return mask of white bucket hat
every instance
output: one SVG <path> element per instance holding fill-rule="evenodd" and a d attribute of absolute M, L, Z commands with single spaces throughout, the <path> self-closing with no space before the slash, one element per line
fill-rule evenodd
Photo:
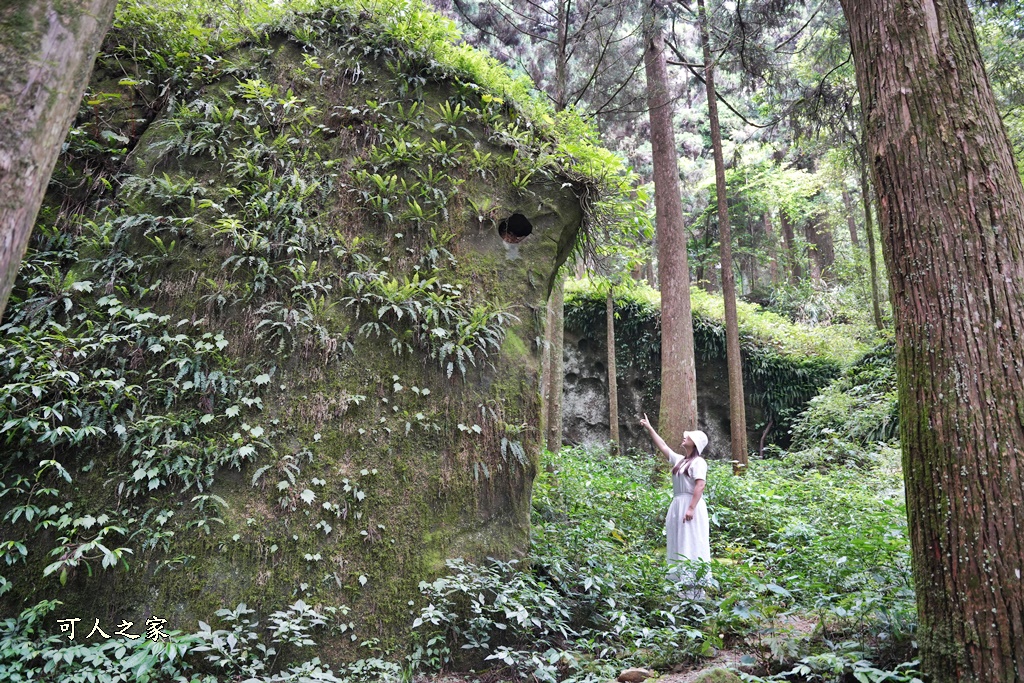
<path fill-rule="evenodd" d="M 685 431 L 683 435 L 684 441 L 688 435 L 691 438 L 695 445 L 698 455 L 702 454 L 708 443 L 708 437 L 703 431 L 698 430 L 694 431 Z"/>

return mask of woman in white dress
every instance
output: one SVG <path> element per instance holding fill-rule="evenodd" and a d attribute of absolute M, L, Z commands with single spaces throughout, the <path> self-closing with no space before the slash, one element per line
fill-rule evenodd
<path fill-rule="evenodd" d="M 667 555 L 671 575 L 683 586 L 692 587 L 698 583 L 707 584 L 711 574 L 705 573 L 699 582 L 693 572 L 684 573 L 672 566 L 680 560 L 698 560 L 710 562 L 709 518 L 706 505 L 702 495 L 706 484 L 707 463 L 701 455 L 709 440 L 703 431 L 685 431 L 680 454 L 673 451 L 651 426 L 646 414 L 640 421 L 657 448 L 662 452 L 672 466 L 673 499 L 666 517 Z"/>

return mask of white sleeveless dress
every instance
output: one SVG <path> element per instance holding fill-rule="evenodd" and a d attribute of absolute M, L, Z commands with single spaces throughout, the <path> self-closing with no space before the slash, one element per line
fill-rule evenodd
<path fill-rule="evenodd" d="M 681 473 L 672 475 L 674 496 L 666 517 L 667 555 L 671 576 L 680 583 L 691 586 L 697 583 L 691 572 L 682 572 L 672 564 L 681 559 L 710 561 L 709 517 L 703 494 L 696 506 L 691 521 L 685 521 L 685 514 L 691 502 L 697 479 L 706 479 L 707 462 L 698 455 L 689 465 L 687 474 Z M 670 456 L 672 468 L 685 458 L 673 451 Z M 710 577 L 709 573 L 703 576 L 700 583 L 706 584 Z"/>

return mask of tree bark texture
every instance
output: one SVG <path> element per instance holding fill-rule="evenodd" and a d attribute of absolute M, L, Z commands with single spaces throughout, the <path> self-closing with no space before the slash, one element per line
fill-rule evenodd
<path fill-rule="evenodd" d="M 873 220 L 873 211 L 871 203 L 870 186 L 868 176 L 869 170 L 865 159 L 861 165 L 861 192 L 865 218 L 865 229 L 869 259 L 870 281 L 873 313 L 876 329 L 880 330 L 884 328 L 881 311 L 880 297 L 878 283 L 878 271 Z M 866 151 L 862 151 L 862 156 L 866 156 Z"/>
<path fill-rule="evenodd" d="M 780 210 L 779 215 L 784 249 L 786 253 L 786 259 L 789 272 L 789 281 L 793 286 L 798 285 L 802 275 L 802 271 L 799 258 L 796 247 L 794 229 L 789 217 L 785 210 Z"/>
<path fill-rule="evenodd" d="M 812 278 L 819 283 L 823 278 L 827 280 L 831 278 L 832 273 L 831 269 L 835 259 L 834 242 L 831 230 L 823 215 L 819 213 L 812 216 L 805 225 L 805 237 L 808 241 L 809 259 Z"/>
<path fill-rule="evenodd" d="M 660 27 L 652 21 L 644 55 L 651 134 L 659 273 L 662 303 L 661 405 L 658 428 L 661 435 L 672 448 L 679 447 L 685 430 L 696 428 L 697 422 L 696 377 L 687 249 L 678 177 L 677 155 L 672 120 L 672 108 L 664 50 L 664 42 Z"/>
<path fill-rule="evenodd" d="M 846 215 L 847 223 L 850 235 L 851 244 L 854 250 L 860 247 L 858 231 L 851 197 L 848 191 L 844 188 L 842 191 L 842 199 Z"/>
<path fill-rule="evenodd" d="M 551 368 L 552 325 L 551 294 L 549 294 L 544 313 L 544 331 L 541 352 L 541 370 L 540 387 L 541 407 L 539 423 L 540 441 L 546 448 L 547 440 L 547 433 L 548 413 L 550 401 L 552 366 Z"/>
<path fill-rule="evenodd" d="M 25 0 L 0 4 L 0 317 L 2 315 L 61 146 L 77 110 L 101 42 L 112 22 L 116 0 Z"/>
<path fill-rule="evenodd" d="M 555 89 L 554 102 L 556 111 L 561 111 L 565 109 L 568 97 L 567 93 L 568 43 L 568 17 L 570 0 L 558 0 L 556 29 L 557 35 L 555 74 Z"/>
<path fill-rule="evenodd" d="M 965 0 L 841 0 L 850 28 L 870 160 L 878 193 L 883 250 L 890 277 L 896 329 L 901 439 L 920 626 L 918 633 L 924 670 L 937 682 L 1011 683 L 1024 671 L 1024 460 L 1024 193 L 983 65 Z"/>
<path fill-rule="evenodd" d="M 542 366 L 542 383 L 543 425 L 546 447 L 553 452 L 560 450 L 562 443 L 562 408 L 564 373 L 563 344 L 564 332 L 564 276 L 558 273 L 553 289 L 548 298 L 544 359 Z M 556 112 L 564 111 L 567 101 L 567 47 L 569 0 L 558 0 L 556 66 L 554 105 Z"/>
<path fill-rule="evenodd" d="M 714 63 L 711 56 L 708 22 L 704 1 L 697 0 L 709 117 L 715 169 L 722 286 L 726 333 L 726 348 L 730 405 L 730 433 L 733 467 L 737 474 L 745 472 L 747 465 L 747 440 L 742 363 L 739 339 L 735 279 L 731 246 L 731 229 L 727 202 L 725 170 L 714 80 Z"/>
<path fill-rule="evenodd" d="M 564 348 L 564 276 L 558 275 L 549 298 L 548 306 L 549 366 L 549 383 L 547 389 L 548 400 L 545 407 L 546 417 L 546 446 L 549 451 L 556 452 L 562 447 L 562 408 L 564 373 L 563 353 Z"/>
<path fill-rule="evenodd" d="M 619 426 L 615 338 L 614 303 L 614 287 L 609 285 L 607 296 L 606 314 L 607 318 L 606 328 L 607 334 L 607 362 L 609 405 L 609 417 L 611 450 L 612 454 L 618 454 L 620 441 Z"/>
<path fill-rule="evenodd" d="M 770 212 L 766 211 L 763 218 L 764 228 L 768 243 L 769 265 L 769 271 L 770 281 L 772 285 L 777 285 L 779 281 L 778 256 L 777 242 Z"/>

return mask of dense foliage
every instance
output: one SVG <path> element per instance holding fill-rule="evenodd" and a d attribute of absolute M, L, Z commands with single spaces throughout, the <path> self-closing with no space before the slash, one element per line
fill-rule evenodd
<path fill-rule="evenodd" d="M 283 514 L 304 515 L 303 533 L 319 543 L 346 535 L 354 548 L 373 548 L 385 525 L 363 517 L 376 469 L 355 467 L 351 476 L 327 476 L 318 456 L 325 436 L 264 412 L 268 392 L 283 392 L 282 367 L 341 368 L 361 343 L 383 346 L 397 359 L 422 359 L 450 384 L 489 369 L 517 317 L 506 303 L 458 274 L 450 221 L 493 226 L 501 206 L 472 203 L 459 192 L 468 183 L 507 186 L 524 196 L 538 180 L 571 188 L 589 224 L 634 220 L 633 178 L 619 158 L 599 146 L 593 129 L 572 111 L 557 115 L 521 80 L 484 54 L 460 43 L 454 26 L 417 1 L 341 2 L 304 14 L 286 13 L 270 2 L 251 13 L 144 0 L 122 3 L 77 120 L 69 134 L 0 333 L 0 437 L 6 456 L 0 470 L 4 574 L 20 576 L 17 588 L 0 576 L 0 594 L 24 596 L 101 572 L 176 572 L 207 554 L 231 555 L 241 540 L 207 542 L 225 523 L 229 503 L 213 491 L 214 481 L 252 464 L 244 479 Z M 101 670 L 135 678 L 161 656 L 177 657 L 181 649 L 121 652 L 120 645 L 66 650 L 65 666 L 46 654 L 62 640 L 48 635 L 58 602 L 44 599 L 6 622 L 3 664 L 63 680 L 86 657 Z M 380 417 L 355 434 L 379 447 L 388 434 L 441 433 L 442 397 L 388 372 Z M 523 472 L 530 464 L 522 443 L 521 406 L 477 406 L 478 420 L 452 421 L 458 438 L 486 440 L 504 464 Z M 347 578 L 323 569 L 325 558 L 312 546 L 305 552 L 291 548 L 299 566 L 354 594 L 368 581 L 357 569 Z M 257 649 L 221 669 L 243 677 L 283 675 L 285 657 L 267 663 Z M 369 392 L 338 392 L 327 407 L 291 406 L 339 415 L 359 408 Z M 265 76 L 278 50 L 294 60 L 283 76 L 295 89 Z M 367 81 L 395 87 L 395 99 L 368 98 Z M 202 551 L 173 553 L 174 543 L 192 537 Z M 487 463 L 474 462 L 466 478 L 491 478 Z M 280 557 L 286 550 L 260 537 L 259 552 Z M 244 606 L 226 616 L 236 627 L 250 619 Z M 231 636 L 233 642 L 257 644 L 247 631 Z M 334 100 L 296 94 L 302 90 L 339 96 Z M 309 598 L 310 583 L 288 588 Z M 252 515 L 243 532 L 267 521 Z M 263 647 L 290 637 L 274 632 Z"/>
<path fill-rule="evenodd" d="M 590 240 L 601 238 L 637 266 L 649 253 L 631 237 L 650 234 L 645 195 L 622 160 L 601 147 L 594 128 L 573 108 L 557 112 L 528 82 L 460 41 L 456 29 L 417 0 L 345 0 L 296 15 L 275 2 L 228 5 L 162 0 L 123 1 L 99 62 L 110 71 L 88 91 L 54 176 L 59 198 L 45 205 L 0 332 L 0 492 L 3 565 L 61 585 L 97 572 L 149 566 L 154 573 L 177 571 L 195 558 L 167 553 L 175 537 L 209 538 L 228 505 L 212 488 L 217 478 L 249 466 L 244 484 L 266 489 L 276 512 L 305 513 L 319 538 L 348 533 L 378 554 L 380 529 L 363 518 L 375 469 L 340 479 L 333 497 L 314 462 L 321 433 L 288 431 L 263 411 L 283 367 L 334 367 L 364 342 L 431 365 L 456 394 L 465 376 L 486 371 L 516 318 L 511 303 L 489 298 L 453 273 L 458 260 L 445 224 L 456 214 L 491 227 L 501 212 L 494 200 L 463 197 L 467 185 L 505 183 L 522 193 L 540 179 L 570 187 L 582 203 Z M 405 681 L 418 674 L 469 667 L 543 681 L 607 679 L 629 663 L 667 670 L 727 646 L 745 650 L 751 679 L 914 681 L 914 616 L 901 482 L 894 440 L 897 428 L 892 349 L 865 331 L 864 254 L 851 247 L 821 280 L 775 285 L 765 308 L 740 304 L 744 372 L 754 401 L 778 431 L 793 430 L 793 449 L 752 463 L 745 478 L 713 464 L 707 493 L 713 521 L 714 587 L 700 600 L 680 593 L 665 579 L 662 525 L 670 488 L 651 462 L 574 449 L 550 455 L 534 490 L 532 553 L 518 562 L 449 560 L 446 575 L 422 585 L 408 653 L 388 649 L 356 628 L 351 611 L 293 600 L 258 613 L 244 603 L 167 638 L 71 643 L 52 627 L 62 605 L 42 599 L 0 623 L 0 678 L 14 681 Z M 748 288 L 757 299 L 768 263 L 809 266 L 815 248 L 799 233 L 789 263 L 775 251 L 761 218 L 835 224 L 848 179 L 828 156 L 815 172 L 779 163 L 771 146 L 758 141 L 729 150 L 736 162 L 728 181 L 744 197 L 733 203 Z M 660 364 L 658 297 L 650 288 L 616 288 L 618 359 L 647 375 L 654 395 Z M 343 392 L 329 408 L 341 414 L 367 401 L 396 399 L 369 434 L 442 431 L 428 405 L 441 397 L 393 375 L 381 397 Z M 458 422 L 456 436 L 491 438 L 506 463 L 525 468 L 524 423 L 480 405 L 481 424 Z M 257 67 L 282 42 L 295 51 L 297 83 L 359 94 L 330 109 L 260 76 Z M 716 248 L 708 185 L 695 182 L 687 202 L 697 234 L 690 244 L 707 285 Z M 697 353 L 725 358 L 721 298 L 693 289 Z M 566 323 L 573 329 L 604 329 L 605 291 L 577 282 L 566 296 Z M 321 636 L 358 642 L 361 659 L 331 668 L 307 653 Z M 693 153 L 682 167 L 694 179 L 703 172 L 703 123 L 694 122 L 681 141 Z M 396 99 L 367 97 L 358 88 L 374 77 L 396 84 Z M 357 571 L 349 582 L 322 572 L 327 588 L 354 594 L 367 582 Z M 361 150 L 349 163 L 325 154 L 341 137 Z M 324 557 L 272 545 L 265 550 L 318 566 Z M 994 13 L 989 28 L 994 50 L 1012 26 Z M 142 136 L 158 140 L 150 155 L 135 153 Z M 189 300 L 191 314 L 169 314 L 177 297 Z M 472 463 L 472 477 L 490 479 L 486 463 Z M 333 216 L 325 209 L 341 195 L 346 211 Z M 399 408 L 401 392 L 420 403 Z M 212 173 L 232 180 L 213 188 Z M 0 575 L 0 596 L 13 586 Z"/>
<path fill-rule="evenodd" d="M 533 551 L 527 561 L 479 566 L 459 560 L 449 561 L 449 575 L 421 586 L 426 604 L 412 625 L 418 646 L 407 658 L 369 657 L 332 672 L 315 660 L 301 662 L 302 651 L 323 628 L 348 629 L 344 613 L 324 613 L 300 602 L 272 616 L 261 628 L 245 605 L 221 612 L 222 628 L 203 626 L 193 634 L 174 633 L 166 643 L 116 641 L 71 647 L 41 627 L 40 620 L 54 605 L 40 605 L 3 625 L 0 660 L 11 677 L 45 668 L 50 680 L 69 680 L 74 671 L 83 680 L 164 680 L 179 674 L 210 681 L 240 676 L 269 681 L 398 679 L 419 671 L 472 666 L 545 681 L 605 680 L 627 665 L 651 666 L 663 672 L 680 663 L 697 661 L 724 644 L 744 650 L 746 670 L 776 680 L 792 680 L 793 673 L 823 681 L 843 681 L 846 674 L 860 674 L 874 681 L 913 681 L 914 609 L 900 472 L 894 448 L 867 451 L 857 464 L 841 464 L 818 449 L 793 452 L 778 459 L 753 461 L 747 476 L 733 477 L 727 465 L 712 463 L 707 494 L 712 521 L 713 587 L 699 601 L 677 591 L 665 576 L 663 520 L 671 489 L 647 458 L 611 458 L 600 452 L 570 449 L 550 455 L 535 490 Z"/>
<path fill-rule="evenodd" d="M 820 450 L 794 452 L 775 460 L 754 460 L 746 476 L 734 477 L 725 464 L 712 463 L 707 494 L 712 523 L 714 587 L 703 600 L 692 600 L 665 581 L 663 523 L 671 489 L 647 459 L 610 458 L 596 451 L 569 450 L 549 455 L 548 469 L 535 486 L 534 554 L 523 568 L 500 563 L 485 568 L 452 562 L 450 575 L 423 587 L 431 602 L 418 621 L 437 664 L 465 663 L 464 651 L 478 654 L 484 666 L 508 667 L 517 677 L 532 676 L 539 680 L 605 680 L 627 665 L 650 666 L 663 671 L 678 663 L 692 661 L 725 644 L 745 650 L 747 666 L 786 681 L 794 674 L 839 682 L 847 674 L 869 676 L 871 680 L 913 680 L 912 647 L 914 609 L 898 453 L 889 447 L 866 453 L 857 465 L 839 465 Z"/>
<path fill-rule="evenodd" d="M 793 425 L 794 447 L 807 448 L 829 440 L 845 441 L 854 453 L 877 442 L 893 443 L 898 437 L 899 422 L 894 347 L 890 340 L 864 355 L 831 384 L 811 400 L 807 409 Z"/>

